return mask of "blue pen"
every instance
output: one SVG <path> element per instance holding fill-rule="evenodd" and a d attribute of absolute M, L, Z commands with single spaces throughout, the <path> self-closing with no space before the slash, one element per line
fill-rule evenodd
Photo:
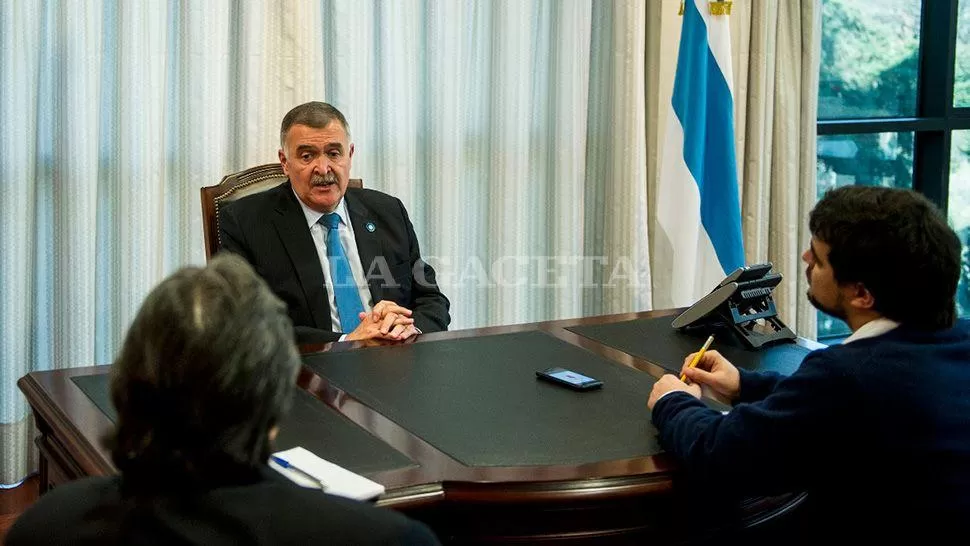
<path fill-rule="evenodd" d="M 289 469 L 311 480 L 319 485 L 321 490 L 326 491 L 327 487 L 326 483 L 322 480 L 300 468 L 293 465 L 288 461 L 278 456 L 275 455 L 271 456 L 271 460 L 281 467 L 287 469 Z"/>

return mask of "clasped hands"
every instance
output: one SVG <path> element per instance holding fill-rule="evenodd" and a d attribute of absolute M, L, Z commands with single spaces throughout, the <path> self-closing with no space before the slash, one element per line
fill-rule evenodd
<path fill-rule="evenodd" d="M 370 312 L 361 312 L 359 316 L 361 323 L 345 337 L 347 341 L 402 341 L 411 337 L 420 332 L 414 325 L 413 311 L 403 307 L 392 301 L 382 300 L 376 304 Z"/>
<path fill-rule="evenodd" d="M 703 385 L 711 390 L 714 397 L 730 403 L 738 398 L 740 390 L 740 375 L 737 368 L 725 358 L 716 349 L 704 353 L 695 367 L 691 368 L 689 364 L 697 353 L 692 353 L 685 358 L 681 372 L 686 378 L 687 382 L 681 382 L 678 376 L 670 374 L 665 374 L 654 384 L 647 403 L 648 408 L 652 410 L 657 401 L 665 394 L 675 391 L 681 391 L 686 392 L 697 398 L 701 397 Z"/>

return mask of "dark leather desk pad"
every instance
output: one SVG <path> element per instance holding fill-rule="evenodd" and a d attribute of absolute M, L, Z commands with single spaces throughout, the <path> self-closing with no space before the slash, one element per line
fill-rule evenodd
<path fill-rule="evenodd" d="M 299 445 L 336 464 L 361 474 L 416 466 L 409 458 L 389 446 L 305 391 L 297 389 L 290 410 L 283 420 L 274 446 L 281 451 Z M 74 376 L 73 381 L 112 422 L 116 421 L 117 415 L 110 400 L 109 387 L 109 374 Z"/>
<path fill-rule="evenodd" d="M 645 403 L 655 379 L 645 373 L 612 362 L 539 331 L 526 332 L 324 353 L 303 357 L 306 365 L 338 387 L 467 466 L 489 466 L 566 465 L 653 455 L 660 451 Z M 564 367 L 604 381 L 604 388 L 580 393 L 535 379 L 535 371 L 554 366 Z"/>
<path fill-rule="evenodd" d="M 700 349 L 707 337 L 708 332 L 684 333 L 674 329 L 670 325 L 676 315 L 666 316 L 604 324 L 575 326 L 566 329 L 578 334 L 631 355 L 645 359 L 673 372 L 679 372 L 687 355 Z M 738 367 L 753 371 L 774 371 L 788 375 L 794 372 L 810 350 L 792 342 L 764 347 L 759 350 L 753 350 L 743 346 L 741 341 L 730 331 L 725 329 L 715 333 L 715 340 L 710 349 L 717 350 Z"/>

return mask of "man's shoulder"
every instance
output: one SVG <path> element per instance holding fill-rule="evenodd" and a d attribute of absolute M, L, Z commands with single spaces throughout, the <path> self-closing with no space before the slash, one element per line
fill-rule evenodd
<path fill-rule="evenodd" d="M 41 496 L 31 509 L 36 508 L 42 509 L 51 508 L 58 508 L 62 506 L 73 505 L 79 500 L 99 500 L 110 501 L 120 497 L 120 478 L 116 476 L 109 476 L 105 477 L 87 477 L 65 483 L 60 485 Z"/>
<path fill-rule="evenodd" d="M 68 543 L 67 537 L 82 523 L 89 520 L 89 514 L 104 507 L 116 505 L 120 500 L 120 480 L 117 476 L 84 478 L 63 484 L 45 494 L 17 519 L 6 538 L 8 544 L 14 545 L 56 543 Z"/>
<path fill-rule="evenodd" d="M 930 331 L 915 329 L 902 325 L 880 335 L 831 346 L 818 352 L 834 358 L 858 358 L 862 355 L 882 358 L 907 353 L 932 352 L 936 350 L 947 350 L 952 347 L 965 346 L 970 349 L 970 322 L 961 319 L 951 328 Z"/>
<path fill-rule="evenodd" d="M 835 345 L 812 352 L 804 360 L 801 367 L 816 371 L 825 370 L 844 376 L 867 377 L 885 375 L 887 370 L 894 369 L 900 370 L 917 368 L 925 370 L 946 367 L 954 360 L 954 355 L 961 355 L 970 350 L 970 333 L 964 323 L 953 328 L 935 331 L 921 331 L 900 327 L 880 335 Z"/>
<path fill-rule="evenodd" d="M 268 208 L 275 208 L 278 204 L 281 198 L 285 196 L 287 191 L 291 191 L 288 183 L 284 182 L 279 185 L 235 200 L 226 202 L 222 205 L 225 211 L 230 211 L 234 214 L 244 214 L 261 212 Z"/>
<path fill-rule="evenodd" d="M 358 188 L 348 187 L 345 195 L 352 200 L 357 200 L 370 206 L 386 207 L 391 206 L 398 207 L 402 206 L 400 199 L 394 196 L 377 190 L 366 188 Z"/>
<path fill-rule="evenodd" d="M 838 343 L 812 351 L 806 356 L 799 369 L 807 367 L 818 369 L 837 369 L 843 372 L 856 367 L 863 367 L 874 358 L 878 358 L 878 344 L 869 343 L 867 339 L 849 343 Z"/>
<path fill-rule="evenodd" d="M 304 539 L 311 540 L 315 537 L 326 536 L 335 541 L 359 544 L 387 544 L 398 543 L 421 544 L 435 544 L 434 535 L 423 525 L 397 512 L 366 503 L 331 495 L 323 494 L 318 490 L 302 488 L 288 483 L 264 483 L 259 493 L 260 499 L 272 501 L 263 505 L 273 507 L 275 526 L 282 533 L 288 534 L 291 541 L 300 542 Z"/>
<path fill-rule="evenodd" d="M 216 542 L 225 537 L 250 536 L 256 543 L 269 544 L 310 543 L 325 537 L 334 543 L 375 544 L 437 544 L 434 536 L 425 526 L 393 511 L 299 487 L 279 480 L 265 480 L 255 484 L 215 489 L 199 496 L 161 497 L 141 506 L 140 517 L 157 523 L 162 528 L 186 521 L 194 521 L 193 538 L 211 537 Z M 94 543 L 123 528 L 123 522 L 132 516 L 133 500 L 121 496 L 119 477 L 84 479 L 62 485 L 48 493 L 18 519 L 7 538 L 11 545 Z M 152 529 L 127 527 L 127 531 L 112 538 L 151 535 Z"/>

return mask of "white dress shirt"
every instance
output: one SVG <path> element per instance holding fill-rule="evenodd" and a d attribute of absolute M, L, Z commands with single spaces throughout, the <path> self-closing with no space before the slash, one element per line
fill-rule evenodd
<path fill-rule="evenodd" d="M 851 342 L 882 335 L 898 327 L 900 323 L 896 322 L 884 317 L 880 317 L 866 323 L 844 340 L 842 344 L 847 344 Z"/>
<path fill-rule="evenodd" d="M 338 227 L 338 236 L 345 252 L 365 312 L 370 312 L 373 308 L 373 303 L 360 258 L 352 225 L 351 225 L 345 199 L 342 198 L 334 212 L 340 217 L 340 223 Z M 319 219 L 325 214 L 308 208 L 297 195 L 297 200 L 304 212 L 323 272 L 326 285 L 332 288 L 333 284 L 326 247 L 327 228 L 319 224 Z M 332 330 L 336 332 L 342 332 L 334 292 L 331 288 L 327 290 L 331 314 Z"/>

